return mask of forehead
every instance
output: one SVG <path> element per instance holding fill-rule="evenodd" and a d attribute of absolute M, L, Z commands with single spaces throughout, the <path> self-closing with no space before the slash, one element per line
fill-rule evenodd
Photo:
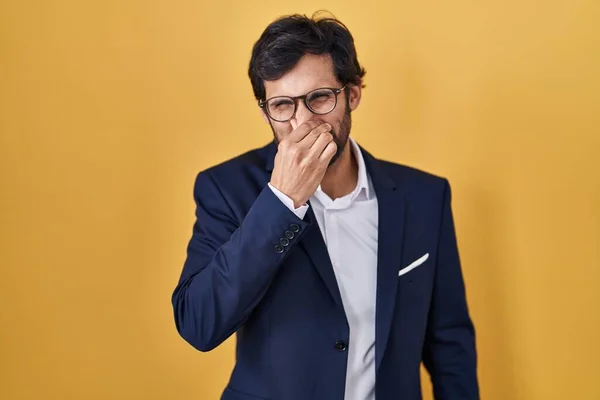
<path fill-rule="evenodd" d="M 340 84 L 336 77 L 332 60 L 330 54 L 315 55 L 306 53 L 292 69 L 278 80 L 264 82 L 266 94 L 266 98 L 278 96 L 295 96 L 302 95 L 312 90 L 322 87 L 338 87 Z"/>

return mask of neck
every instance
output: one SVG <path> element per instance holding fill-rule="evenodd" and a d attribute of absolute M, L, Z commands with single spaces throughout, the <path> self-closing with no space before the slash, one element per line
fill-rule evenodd
<path fill-rule="evenodd" d="M 342 153 L 333 165 L 328 168 L 321 183 L 321 190 L 325 193 L 333 200 L 337 198 L 342 197 L 352 192 L 357 185 L 358 177 L 358 163 L 352 151 L 350 140 L 348 140 Z"/>

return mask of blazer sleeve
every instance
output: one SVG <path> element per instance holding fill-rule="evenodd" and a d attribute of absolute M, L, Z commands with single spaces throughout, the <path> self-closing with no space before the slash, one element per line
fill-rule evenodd
<path fill-rule="evenodd" d="M 179 281 L 172 295 L 172 302 L 176 327 L 180 335 L 199 351 L 211 351 L 235 332 L 246 320 L 265 294 L 284 259 L 299 240 L 309 224 L 299 218 L 283 204 L 269 188 L 265 185 L 241 223 L 236 220 L 232 209 L 208 171 L 198 173 L 194 187 L 194 196 L 196 207 L 196 217 L 191 238 L 187 247 L 187 255 Z"/>
<path fill-rule="evenodd" d="M 438 245 L 438 253 L 431 307 L 429 316 L 423 356 L 424 364 L 431 377 L 435 400 L 464 400 L 479 399 L 479 393 L 476 369 L 477 360 L 475 342 L 475 330 L 469 314 L 456 237 L 451 205 L 451 187 L 446 179 L 445 184 Z"/>

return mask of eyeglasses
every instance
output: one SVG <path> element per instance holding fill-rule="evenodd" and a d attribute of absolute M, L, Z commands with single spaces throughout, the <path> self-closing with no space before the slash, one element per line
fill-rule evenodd
<path fill-rule="evenodd" d="M 296 114 L 298 100 L 303 100 L 305 105 L 312 113 L 320 115 L 328 114 L 334 110 L 337 104 L 337 95 L 346 88 L 347 84 L 340 88 L 321 88 L 313 90 L 305 95 L 293 97 L 287 96 L 279 96 L 268 99 L 264 101 L 259 101 L 258 105 L 265 110 L 270 118 L 278 122 L 285 122 L 291 119 Z"/>

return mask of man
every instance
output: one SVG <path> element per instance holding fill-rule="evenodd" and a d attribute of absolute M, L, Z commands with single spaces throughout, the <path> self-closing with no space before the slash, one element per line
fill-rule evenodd
<path fill-rule="evenodd" d="M 342 23 L 332 18 L 316 19 L 294 14 L 271 23 L 254 46 L 248 71 L 262 115 L 273 131 L 274 142 L 199 173 L 195 182 L 196 220 L 183 271 L 172 298 L 177 329 L 183 338 L 200 351 L 209 351 L 237 332 L 236 364 L 221 400 L 409 400 L 421 398 L 419 367 L 422 360 L 431 375 L 436 400 L 479 399 L 474 331 L 467 307 L 450 202 L 450 188 L 447 180 L 414 169 L 374 158 L 350 138 L 351 114 L 360 104 L 364 70 L 358 63 L 352 36 Z"/>

